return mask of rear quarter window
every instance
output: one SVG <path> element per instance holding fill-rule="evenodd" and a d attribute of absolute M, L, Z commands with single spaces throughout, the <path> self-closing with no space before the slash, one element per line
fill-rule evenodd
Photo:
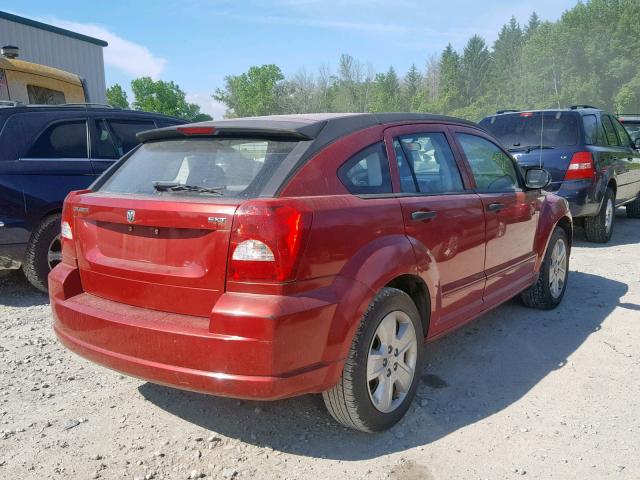
<path fill-rule="evenodd" d="M 370 146 L 359 152 L 344 163 L 338 170 L 338 177 L 350 193 L 357 194 L 378 194 L 391 193 L 392 191 L 388 160 L 384 146 L 382 142 Z"/>

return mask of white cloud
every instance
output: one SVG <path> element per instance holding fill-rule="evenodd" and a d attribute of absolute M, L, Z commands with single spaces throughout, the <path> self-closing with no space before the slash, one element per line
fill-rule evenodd
<path fill-rule="evenodd" d="M 166 66 L 167 60 L 153 55 L 147 47 L 125 39 L 98 25 L 67 21 L 53 18 L 45 20 L 49 23 L 78 33 L 104 40 L 110 44 L 104 50 L 104 58 L 105 64 L 116 69 L 133 78 L 144 76 L 149 76 L 154 79 L 158 79 Z"/>
<path fill-rule="evenodd" d="M 186 101 L 190 103 L 195 103 L 200 106 L 201 111 L 210 115 L 217 120 L 222 119 L 226 110 L 226 106 L 220 102 L 216 101 L 211 95 L 210 93 L 186 93 Z"/>

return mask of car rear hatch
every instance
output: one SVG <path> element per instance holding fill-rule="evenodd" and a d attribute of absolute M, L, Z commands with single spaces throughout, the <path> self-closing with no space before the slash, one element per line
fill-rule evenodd
<path fill-rule="evenodd" d="M 483 119 L 479 124 L 497 138 L 511 153 L 522 167 L 540 166 L 548 170 L 552 177 L 551 191 L 558 189 L 564 178 L 574 153 L 579 150 L 580 138 L 580 115 L 573 111 L 551 111 L 520 112 L 497 115 Z"/>
<path fill-rule="evenodd" d="M 110 195 L 96 194 L 83 195 L 75 216 L 74 231 L 76 250 L 83 288 L 86 292 L 118 302 L 169 312 L 202 316 L 208 316 L 215 302 L 224 290 L 230 228 L 238 202 L 216 203 L 197 201 L 173 201 Z"/>
<path fill-rule="evenodd" d="M 109 172 L 93 186 L 94 192 L 81 195 L 74 201 L 73 234 L 82 285 L 85 292 L 113 301 L 161 311 L 198 316 L 209 316 L 213 306 L 225 288 L 231 231 L 236 209 L 246 200 L 262 196 L 264 187 L 300 140 L 241 138 L 186 138 L 182 137 L 145 143 L 113 171 Z"/>

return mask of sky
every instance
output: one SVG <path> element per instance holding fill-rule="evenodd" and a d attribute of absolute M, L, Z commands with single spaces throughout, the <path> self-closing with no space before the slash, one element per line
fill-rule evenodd
<path fill-rule="evenodd" d="M 187 94 L 188 101 L 200 104 L 202 111 L 221 119 L 225 108 L 210 97 L 217 87 L 224 87 L 224 76 L 244 73 L 250 66 L 274 63 L 287 75 L 300 71 L 315 72 L 322 63 L 335 71 L 340 54 L 348 53 L 377 71 L 385 71 L 392 65 L 401 75 L 413 64 L 423 69 L 429 56 L 440 53 L 449 42 L 460 52 L 472 34 L 479 34 L 491 45 L 501 27 L 513 15 L 523 25 L 534 10 L 542 20 L 557 20 L 563 12 L 576 4 L 578 0 L 450 0 L 446 1 L 416 0 L 150 0 L 95 2 L 68 0 L 3 0 L 3 10 L 105 40 L 109 43 L 104 52 L 107 85 L 118 83 L 128 90 L 131 79 L 143 76 L 175 81 Z"/>

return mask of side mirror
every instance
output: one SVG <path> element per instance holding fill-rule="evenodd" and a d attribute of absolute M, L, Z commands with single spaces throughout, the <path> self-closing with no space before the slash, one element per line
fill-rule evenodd
<path fill-rule="evenodd" d="M 544 169 L 535 167 L 527 169 L 525 175 L 525 184 L 528 189 L 534 190 L 539 189 L 543 189 L 548 186 L 551 182 L 552 178 L 548 171 Z"/>

